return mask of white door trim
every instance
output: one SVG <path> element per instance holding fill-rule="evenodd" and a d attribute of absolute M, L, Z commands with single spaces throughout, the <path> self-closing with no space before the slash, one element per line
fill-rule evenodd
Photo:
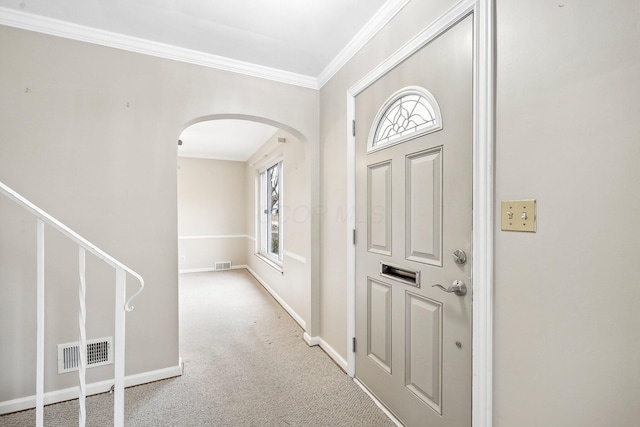
<path fill-rule="evenodd" d="M 352 233 L 355 228 L 356 215 L 355 196 L 355 138 L 352 132 L 352 124 L 355 117 L 355 97 L 380 78 L 445 31 L 472 13 L 474 18 L 473 153 L 473 298 L 472 415 L 472 427 L 492 427 L 493 387 L 493 264 L 494 248 L 493 235 L 494 213 L 494 142 L 495 113 L 494 60 L 494 0 L 461 0 L 402 47 L 347 90 L 347 200 L 349 216 L 347 253 L 348 257 L 347 268 L 347 372 L 352 378 L 355 374 L 355 355 L 352 351 L 352 339 L 355 335 L 355 247 L 352 241 Z"/>

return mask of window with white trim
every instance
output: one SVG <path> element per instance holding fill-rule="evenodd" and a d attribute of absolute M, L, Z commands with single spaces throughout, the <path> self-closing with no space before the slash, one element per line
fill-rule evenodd
<path fill-rule="evenodd" d="M 282 262 L 283 245 L 282 244 L 282 217 L 281 213 L 282 201 L 282 178 L 283 162 L 279 161 L 261 172 L 259 179 L 259 197 L 260 201 L 259 216 L 259 254 L 279 264 Z"/>
<path fill-rule="evenodd" d="M 442 118 L 439 106 L 434 96 L 424 88 L 416 86 L 409 86 L 398 91 L 389 97 L 378 111 L 369 134 L 367 152 L 373 152 L 442 129 Z"/>

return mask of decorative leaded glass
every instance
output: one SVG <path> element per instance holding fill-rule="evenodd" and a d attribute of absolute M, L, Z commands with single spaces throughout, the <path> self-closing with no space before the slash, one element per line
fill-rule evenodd
<path fill-rule="evenodd" d="M 387 146 L 397 144 L 412 138 L 442 129 L 440 110 L 436 100 L 426 89 L 418 87 L 409 87 L 397 92 L 386 101 L 376 116 L 369 139 L 368 152 L 375 151 Z"/>

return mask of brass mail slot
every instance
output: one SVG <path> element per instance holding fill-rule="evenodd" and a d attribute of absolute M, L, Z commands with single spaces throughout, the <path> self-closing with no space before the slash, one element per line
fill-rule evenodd
<path fill-rule="evenodd" d="M 380 275 L 395 280 L 420 288 L 420 271 L 411 270 L 400 267 L 396 265 L 380 262 Z"/>

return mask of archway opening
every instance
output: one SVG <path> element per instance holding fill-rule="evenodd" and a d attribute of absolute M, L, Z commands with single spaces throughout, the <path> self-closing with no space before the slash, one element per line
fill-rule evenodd
<path fill-rule="evenodd" d="M 301 133 L 285 125 L 266 118 L 228 114 L 203 117 L 189 122 L 179 136 L 177 151 L 178 227 L 178 265 L 180 274 L 217 272 L 232 269 L 245 269 L 261 283 L 306 332 L 311 316 L 311 236 L 312 222 L 309 144 Z"/>

